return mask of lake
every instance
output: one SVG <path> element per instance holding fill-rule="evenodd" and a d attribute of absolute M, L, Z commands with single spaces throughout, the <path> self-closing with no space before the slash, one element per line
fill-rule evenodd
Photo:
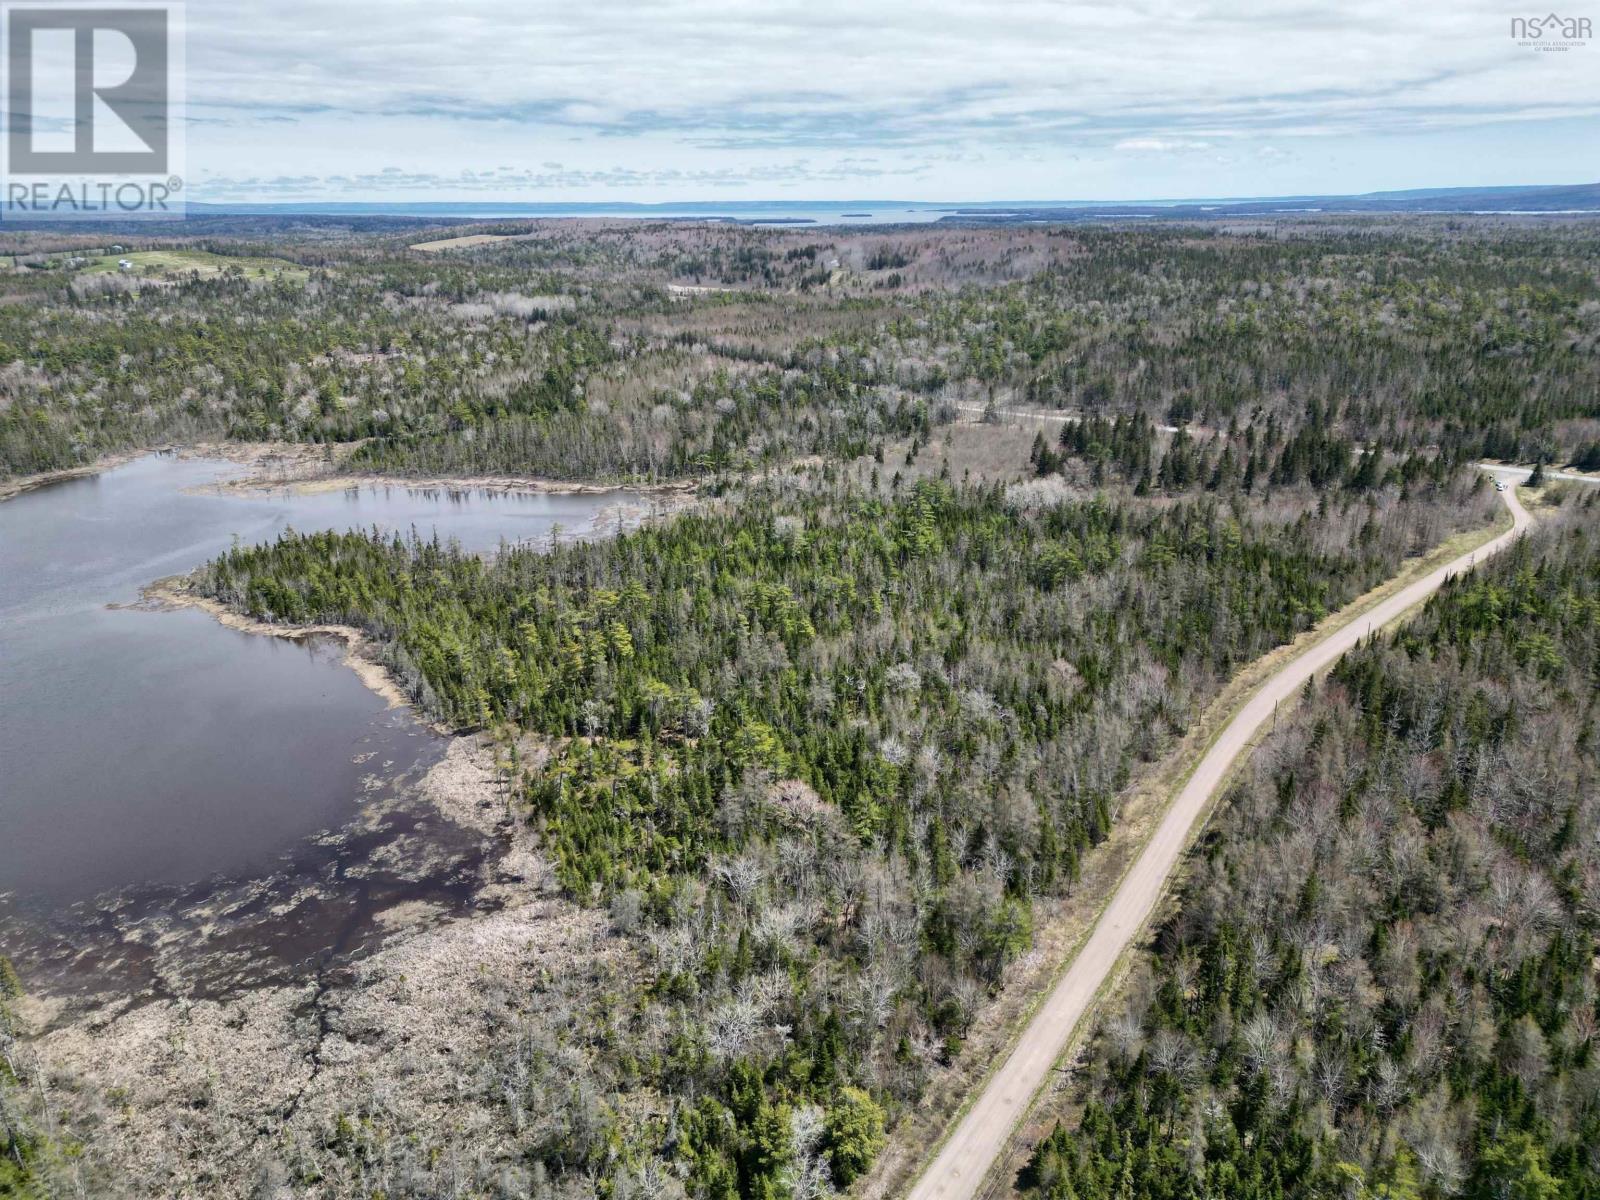
<path fill-rule="evenodd" d="M 447 904 L 463 895 L 462 878 L 483 854 L 481 840 L 405 799 L 407 788 L 441 756 L 446 742 L 406 709 L 390 709 L 341 662 L 344 647 L 334 639 L 277 639 L 230 630 L 198 610 L 156 611 L 132 607 L 143 584 L 194 568 L 236 542 L 269 540 L 285 529 L 372 528 L 438 533 L 472 551 L 491 551 L 503 541 L 547 540 L 555 529 L 588 532 L 604 509 L 640 495 L 415 491 L 399 486 L 302 495 L 209 491 L 206 486 L 243 472 L 231 464 L 152 455 L 102 474 L 53 484 L 0 504 L 0 922 L 0 948 L 49 983 L 129 969 L 154 920 L 169 939 L 189 925 L 213 935 L 218 908 L 254 913 L 259 933 L 309 874 L 323 882 L 348 876 L 360 886 L 325 889 L 312 905 L 328 919 L 310 919 L 303 903 L 279 953 L 284 962 L 337 948 L 359 910 L 412 898 Z M 423 847 L 432 866 L 420 871 L 393 848 L 409 838 L 412 861 Z M 350 855 L 387 864 L 384 870 L 345 871 Z M 121 947 L 93 946 L 92 930 L 104 932 Z"/>

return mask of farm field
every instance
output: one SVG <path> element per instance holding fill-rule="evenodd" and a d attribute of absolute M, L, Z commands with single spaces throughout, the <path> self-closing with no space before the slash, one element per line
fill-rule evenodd
<path fill-rule="evenodd" d="M 304 281 L 309 273 L 305 268 L 286 260 L 262 257 L 238 257 L 197 249 L 182 248 L 108 253 L 91 257 L 81 269 L 86 275 L 123 273 L 119 263 L 125 259 L 133 265 L 130 274 L 140 278 L 171 278 L 194 275 L 204 278 L 235 272 L 246 279 Z"/>

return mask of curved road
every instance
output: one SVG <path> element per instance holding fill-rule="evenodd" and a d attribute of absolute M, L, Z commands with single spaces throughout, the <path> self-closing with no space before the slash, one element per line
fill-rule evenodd
<path fill-rule="evenodd" d="M 1085 943 L 1021 1035 L 1002 1067 L 990 1078 L 942 1148 L 909 1192 L 907 1200 L 972 1200 L 1063 1051 L 1071 1035 L 1124 950 L 1145 926 L 1211 797 L 1259 729 L 1271 718 L 1278 703 L 1295 696 L 1313 675 L 1325 669 L 1375 629 L 1384 627 L 1430 596 L 1449 577 L 1511 544 L 1532 522 L 1512 487 L 1501 493 L 1514 518 L 1512 529 L 1409 585 L 1297 656 L 1260 686 L 1209 747 L 1103 911 Z"/>

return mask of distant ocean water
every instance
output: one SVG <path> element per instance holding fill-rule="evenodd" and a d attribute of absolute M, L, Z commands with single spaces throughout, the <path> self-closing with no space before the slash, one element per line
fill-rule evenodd
<path fill-rule="evenodd" d="M 342 216 L 406 216 L 485 220 L 545 218 L 574 218 L 697 221 L 782 226 L 831 225 L 927 224 L 964 211 L 979 210 L 998 214 L 1016 207 L 1038 208 L 1034 205 L 934 204 L 902 201 L 811 203 L 758 202 L 665 204 L 627 204 L 407 203 L 307 202 L 278 204 L 226 204 L 190 203 L 189 212 L 241 215 L 316 214 Z"/>
<path fill-rule="evenodd" d="M 566 218 L 696 221 L 790 228 L 923 224 L 945 221 L 984 225 L 1146 220 L 1212 220 L 1231 217 L 1312 217 L 1364 213 L 1583 217 L 1600 212 L 1600 183 L 1570 185 L 1427 189 L 1344 195 L 1235 196 L 1125 200 L 935 202 L 898 200 L 788 201 L 784 200 L 734 201 L 547 203 L 504 201 L 343 201 L 209 202 L 201 196 L 189 196 L 186 211 L 192 217 L 330 218 L 453 222 Z M 28 216 L 6 212 L 0 207 L 0 218 L 17 228 L 28 226 Z"/>

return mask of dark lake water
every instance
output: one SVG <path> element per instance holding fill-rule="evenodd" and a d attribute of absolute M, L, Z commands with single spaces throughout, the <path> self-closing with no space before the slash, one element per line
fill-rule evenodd
<path fill-rule="evenodd" d="M 297 869 L 340 875 L 340 853 L 376 853 L 372 832 L 341 842 L 329 835 L 415 780 L 442 754 L 444 741 L 403 709 L 390 709 L 341 663 L 342 645 L 265 637 L 229 630 L 201 611 L 152 611 L 111 607 L 136 601 L 143 584 L 196 567 L 235 541 L 268 540 L 287 527 L 411 529 L 457 539 L 468 550 L 491 550 L 505 540 L 547 539 L 554 528 L 588 531 L 601 510 L 637 496 L 417 492 L 398 487 L 300 496 L 187 492 L 240 470 L 227 464 L 151 456 L 98 476 L 62 482 L 0 503 L 0 949 L 28 957 L 24 926 L 52 925 L 63 933 L 129 909 L 131 895 L 174 912 L 216 899 L 243 880 L 278 873 L 287 892 Z M 429 815 L 412 813 L 384 825 L 389 833 L 425 834 Z"/>

